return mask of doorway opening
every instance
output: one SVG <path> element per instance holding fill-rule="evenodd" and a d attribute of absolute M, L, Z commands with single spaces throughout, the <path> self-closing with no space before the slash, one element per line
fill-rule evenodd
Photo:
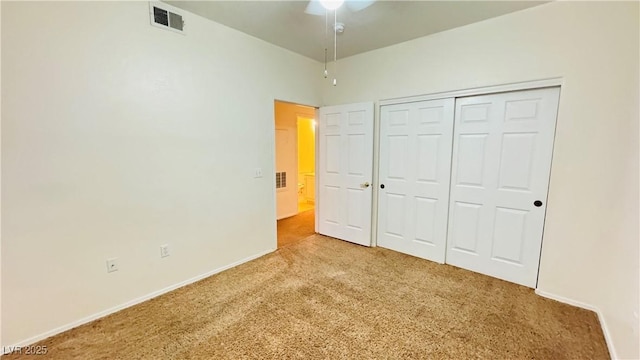
<path fill-rule="evenodd" d="M 289 245 L 315 234 L 315 130 L 316 124 L 314 107 L 280 101 L 275 101 L 275 144 L 276 160 L 275 169 L 277 232 L 278 248 Z"/>

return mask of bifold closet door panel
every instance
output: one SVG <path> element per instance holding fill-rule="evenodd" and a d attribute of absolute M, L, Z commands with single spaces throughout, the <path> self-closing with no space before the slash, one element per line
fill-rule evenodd
<path fill-rule="evenodd" d="M 530 287 L 536 287 L 546 205 L 559 96 L 559 88 L 539 89 L 460 98 L 455 101 L 455 122 L 446 262 L 450 264 Z"/>
<path fill-rule="evenodd" d="M 447 215 L 453 130 L 454 99 L 446 99 L 382 106 L 380 111 L 380 144 L 378 218 L 377 242 L 379 246 L 444 264 L 446 249 Z"/>

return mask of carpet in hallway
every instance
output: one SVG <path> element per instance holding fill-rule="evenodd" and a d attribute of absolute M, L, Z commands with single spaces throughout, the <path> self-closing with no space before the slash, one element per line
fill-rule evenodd
<path fill-rule="evenodd" d="M 322 236 L 315 235 L 262 257 L 161 296 L 40 342 L 49 348 L 48 354 L 37 359 L 606 359 L 610 357 L 595 313 L 536 296 L 531 289 L 450 266 L 438 264 L 381 248 L 368 248 Z M 11 355 L 1 359 L 30 359 L 34 357 Z"/>
<path fill-rule="evenodd" d="M 278 248 L 289 245 L 295 242 L 315 234 L 314 223 L 315 219 L 314 210 L 312 209 L 300 213 L 294 216 L 277 221 L 277 236 Z"/>

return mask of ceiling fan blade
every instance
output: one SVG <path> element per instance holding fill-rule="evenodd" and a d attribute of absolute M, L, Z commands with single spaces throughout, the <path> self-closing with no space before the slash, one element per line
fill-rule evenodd
<path fill-rule="evenodd" d="M 352 12 L 356 12 L 364 9 L 368 7 L 373 4 L 376 0 L 346 0 L 345 4 Z"/>
<path fill-rule="evenodd" d="M 326 10 L 325 9 L 319 1 L 320 0 L 310 0 L 305 10 L 305 13 L 312 15 L 324 15 Z"/>

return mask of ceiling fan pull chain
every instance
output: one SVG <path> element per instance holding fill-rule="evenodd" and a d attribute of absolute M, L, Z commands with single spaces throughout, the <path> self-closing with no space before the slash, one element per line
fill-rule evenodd
<path fill-rule="evenodd" d="M 328 77 L 327 62 L 327 48 L 325 48 L 324 51 L 324 56 L 325 60 L 324 65 L 324 78 L 326 78 Z"/>

